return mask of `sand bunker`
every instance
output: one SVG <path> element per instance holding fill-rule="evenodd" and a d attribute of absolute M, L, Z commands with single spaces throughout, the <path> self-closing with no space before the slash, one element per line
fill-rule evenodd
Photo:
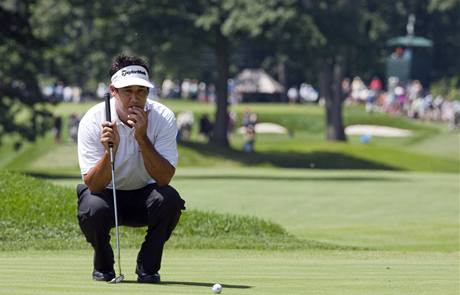
<path fill-rule="evenodd" d="M 278 124 L 265 122 L 266 123 L 257 123 L 255 126 L 255 132 L 258 133 L 268 133 L 283 134 L 287 134 L 288 130 L 284 127 Z M 245 131 L 244 127 L 240 127 L 237 132 L 244 134 Z"/>
<path fill-rule="evenodd" d="M 403 129 L 384 126 L 368 125 L 351 125 L 345 128 L 345 133 L 348 135 L 367 135 L 383 137 L 405 137 L 412 136 L 413 132 L 409 130 Z"/>

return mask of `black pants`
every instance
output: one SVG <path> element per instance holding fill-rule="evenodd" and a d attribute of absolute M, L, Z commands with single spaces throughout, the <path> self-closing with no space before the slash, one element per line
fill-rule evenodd
<path fill-rule="evenodd" d="M 117 190 L 118 225 L 135 226 L 147 226 L 147 232 L 137 258 L 137 267 L 140 272 L 152 274 L 160 269 L 164 244 L 169 238 L 178 222 L 185 203 L 175 189 L 170 186 L 157 187 L 154 183 L 140 189 L 128 191 Z M 80 184 L 77 186 L 78 204 L 78 218 L 80 227 L 87 240 L 92 246 L 94 250 L 94 269 L 105 272 L 113 270 L 114 256 L 110 241 L 110 229 L 115 227 L 113 201 L 113 194 L 111 189 L 107 189 L 100 193 L 92 193 L 86 185 Z"/>

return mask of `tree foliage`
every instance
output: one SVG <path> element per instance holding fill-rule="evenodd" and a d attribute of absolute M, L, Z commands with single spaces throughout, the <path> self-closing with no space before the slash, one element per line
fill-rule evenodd
<path fill-rule="evenodd" d="M 7 134 L 16 135 L 17 142 L 21 144 L 21 139 L 32 141 L 47 131 L 51 125 L 51 115 L 46 109 L 46 102 L 41 92 L 37 78 L 41 65 L 41 56 L 44 44 L 34 36 L 29 21 L 31 1 L 24 1 L 14 6 L 7 2 L 0 5 L 0 39 L 0 54 L 2 58 L 0 65 L 0 109 L 3 113 L 0 117 L 0 140 Z"/>
<path fill-rule="evenodd" d="M 287 86 L 307 81 L 321 88 L 329 102 L 337 101 L 340 77 L 360 75 L 365 81 L 376 74 L 384 78 L 385 58 L 390 52 L 385 43 L 389 38 L 404 34 L 408 15 L 416 14 L 415 33 L 434 40 L 432 80 L 459 76 L 460 60 L 456 57 L 460 49 L 460 2 L 456 0 L 398 0 L 392 1 L 364 0 L 145 0 L 132 2 L 117 0 L 28 0 L 24 1 L 4 0 L 0 5 L 1 37 L 0 50 L 5 60 L 1 64 L 0 105 L 7 115 L 1 117 L 0 136 L 5 133 L 18 132 L 30 139 L 41 132 L 47 121 L 38 84 L 38 77 L 47 82 L 61 80 L 68 84 L 80 86 L 86 91 L 94 92 L 98 82 L 108 82 L 108 69 L 114 55 L 123 52 L 137 54 L 149 60 L 152 65 L 153 78 L 159 83 L 166 77 L 179 79 L 193 77 L 216 85 L 217 99 L 215 143 L 227 146 L 227 79 L 243 67 L 263 67 Z M 341 105 L 333 105 L 335 112 L 327 112 L 340 128 Z M 31 118 L 18 122 L 15 115 L 20 110 Z M 326 107 L 333 107 L 327 102 Z"/>

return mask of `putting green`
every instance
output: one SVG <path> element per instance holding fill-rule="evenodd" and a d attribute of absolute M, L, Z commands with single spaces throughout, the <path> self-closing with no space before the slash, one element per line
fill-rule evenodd
<path fill-rule="evenodd" d="M 122 250 L 122 263 L 126 279 L 125 283 L 117 285 L 90 281 L 91 263 L 91 250 L 60 251 L 0 252 L 0 294 L 24 295 L 29 294 L 105 294 L 109 295 L 124 294 L 211 294 L 211 286 L 218 281 L 224 286 L 223 294 L 292 294 L 389 294 L 393 295 L 402 294 L 441 294 L 445 295 L 458 294 L 459 286 L 458 253 L 419 253 L 328 251 L 279 251 L 197 250 L 169 250 L 165 251 L 163 267 L 161 271 L 163 283 L 159 285 L 143 285 L 135 283 L 136 276 L 133 272 L 136 254 L 134 249 Z"/>

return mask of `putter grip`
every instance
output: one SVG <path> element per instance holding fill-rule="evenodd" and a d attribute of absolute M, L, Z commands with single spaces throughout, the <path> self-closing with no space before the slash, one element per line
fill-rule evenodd
<path fill-rule="evenodd" d="M 105 105 L 106 117 L 106 121 L 112 122 L 111 121 L 111 116 L 110 99 L 110 95 L 111 94 L 107 93 L 104 95 Z M 113 147 L 113 143 L 111 141 L 109 144 L 109 147 Z"/>
<path fill-rule="evenodd" d="M 106 118 L 106 122 L 107 121 L 111 122 L 111 117 L 110 100 L 110 95 L 111 94 L 107 93 L 104 95 L 105 103 Z"/>

